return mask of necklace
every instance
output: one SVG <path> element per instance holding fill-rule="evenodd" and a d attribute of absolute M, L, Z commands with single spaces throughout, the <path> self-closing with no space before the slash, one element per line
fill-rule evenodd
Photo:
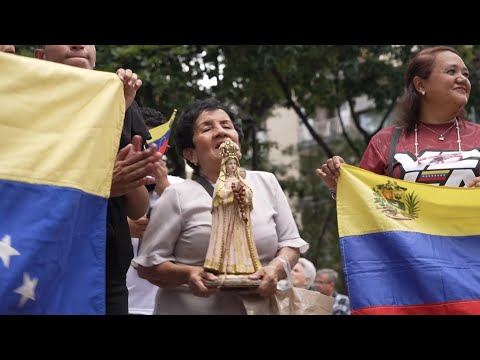
<path fill-rule="evenodd" d="M 444 135 L 452 129 L 456 124 L 457 119 L 447 130 L 442 133 L 441 134 L 425 125 L 422 123 L 419 124 L 421 125 L 432 132 L 438 135 L 439 135 L 439 139 L 440 141 L 444 141 L 445 140 Z"/>
<path fill-rule="evenodd" d="M 461 157 L 462 152 L 461 147 L 460 127 L 459 129 L 458 119 L 456 117 L 454 124 L 449 128 L 443 134 L 439 134 L 439 133 L 433 130 L 422 124 L 420 125 L 422 125 L 429 130 L 430 130 L 438 135 L 440 135 L 439 140 L 443 141 L 444 140 L 443 135 L 445 135 L 455 124 L 456 126 L 457 133 L 457 137 L 458 149 Z M 415 155 L 417 158 L 417 162 L 418 160 L 418 128 L 416 123 L 415 125 L 415 144 L 414 142 L 415 148 Z"/>

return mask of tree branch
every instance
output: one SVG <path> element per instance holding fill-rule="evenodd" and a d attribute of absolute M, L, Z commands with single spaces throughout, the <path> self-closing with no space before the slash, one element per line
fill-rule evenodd
<path fill-rule="evenodd" d="M 375 131 L 372 135 L 373 136 L 383 128 L 386 121 L 388 117 L 395 107 L 398 96 L 399 95 L 395 95 L 391 102 L 391 103 L 388 109 L 379 125 Z"/>
<path fill-rule="evenodd" d="M 341 108 L 337 106 L 336 109 L 338 118 L 342 129 L 342 133 L 345 138 L 357 157 L 361 159 L 361 155 L 359 151 L 351 139 L 346 131 L 343 120 L 341 114 L 340 109 Z"/>
<path fill-rule="evenodd" d="M 314 139 L 321 147 L 328 157 L 333 157 L 333 153 L 329 146 L 324 141 L 313 128 L 308 121 L 306 114 L 304 114 L 299 105 L 293 100 L 291 92 L 286 82 L 285 82 L 276 68 L 277 67 L 272 67 L 272 72 L 274 77 L 279 84 L 286 98 L 288 103 L 294 110 L 301 119 L 304 124 L 307 128 L 309 132 Z"/>
<path fill-rule="evenodd" d="M 363 137 L 366 144 L 368 144 L 372 135 L 366 132 L 366 130 L 362 128 L 360 124 L 360 120 L 358 115 L 355 111 L 355 102 L 349 97 L 347 97 L 347 101 L 349 105 L 351 115 L 356 127 Z"/>
<path fill-rule="evenodd" d="M 334 210 L 334 206 L 328 206 L 328 209 L 327 214 L 324 221 L 318 238 L 317 245 L 320 244 L 325 235 L 328 226 L 331 222 L 331 219 L 334 213 L 333 208 Z"/>

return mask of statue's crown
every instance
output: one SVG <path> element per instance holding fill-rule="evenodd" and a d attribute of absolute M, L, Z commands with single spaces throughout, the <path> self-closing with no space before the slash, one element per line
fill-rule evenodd
<path fill-rule="evenodd" d="M 238 159 L 238 153 L 239 149 L 237 145 L 232 141 L 228 139 L 220 145 L 220 152 L 223 158 L 228 157 L 226 158 L 233 157 L 237 157 Z"/>

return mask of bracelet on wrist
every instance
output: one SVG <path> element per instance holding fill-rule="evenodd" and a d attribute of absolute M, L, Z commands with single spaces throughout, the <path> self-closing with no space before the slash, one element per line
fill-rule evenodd
<path fill-rule="evenodd" d="M 271 260 L 269 264 L 276 260 L 280 260 L 283 263 L 288 263 L 288 259 L 284 256 L 279 256 L 275 257 L 275 258 Z"/>
<path fill-rule="evenodd" d="M 280 255 L 280 256 L 275 257 L 269 264 L 276 260 L 280 260 L 281 263 L 286 276 L 289 277 L 291 272 L 291 268 L 290 263 L 287 257 L 283 256 Z"/>
<path fill-rule="evenodd" d="M 332 199 L 336 201 L 336 193 L 332 190 L 330 190 L 330 194 L 332 198 Z"/>

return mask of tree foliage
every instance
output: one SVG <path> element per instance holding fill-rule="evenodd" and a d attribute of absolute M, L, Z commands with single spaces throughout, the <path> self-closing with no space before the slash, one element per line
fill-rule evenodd
<path fill-rule="evenodd" d="M 220 87 L 214 90 L 243 107 L 253 117 L 263 121 L 274 105 L 282 105 L 294 109 L 319 146 L 296 150 L 301 153 L 300 179 L 287 179 L 282 182 L 284 189 L 299 200 L 299 211 L 302 215 L 301 235 L 312 245 L 307 255 L 317 266 L 334 268 L 341 273 L 341 265 L 336 224 L 336 210 L 327 190 L 313 174 L 314 169 L 324 162 L 325 158 L 339 153 L 351 163 L 357 163 L 371 137 L 385 125 L 404 89 L 403 79 L 407 64 L 413 52 L 422 46 L 362 45 L 329 45 L 319 46 L 297 45 L 264 45 L 260 46 L 223 46 L 220 51 L 225 57 L 224 78 Z M 326 137 L 309 124 L 309 120 L 314 118 L 319 107 L 335 111 L 345 102 L 349 105 L 351 115 L 356 129 L 345 130 L 342 137 Z M 472 72 L 472 91 L 470 106 L 478 104 L 480 99 L 476 84 L 478 80 L 480 56 L 476 46 L 457 46 Z M 378 114 L 379 120 L 373 130 L 368 128 L 356 110 L 356 101 L 359 96 L 366 96 L 373 101 L 372 112 Z"/>
<path fill-rule="evenodd" d="M 160 110 L 168 117 L 175 107 L 181 112 L 193 99 L 215 97 L 234 106 L 238 111 L 246 136 L 242 148 L 245 155 L 242 162 L 252 169 L 275 170 L 274 164 L 268 163 L 267 158 L 269 144 L 257 142 L 256 134 L 276 106 L 285 106 L 294 110 L 313 137 L 315 146 L 301 146 L 292 150 L 301 153 L 300 179 L 282 179 L 282 185 L 289 194 L 297 198 L 302 219 L 301 234 L 312 246 L 307 256 L 319 267 L 332 267 L 341 272 L 341 264 L 336 226 L 336 210 L 326 188 L 312 172 L 328 157 L 339 153 L 351 163 L 357 163 L 371 137 L 384 126 L 392 115 L 394 105 L 403 92 L 403 78 L 408 59 L 420 46 L 368 45 L 116 45 L 97 46 L 97 70 L 114 71 L 120 67 L 133 69 L 144 82 L 136 98 L 141 106 L 149 106 Z M 340 121 L 343 129 L 341 136 L 328 137 L 317 131 L 310 120 L 315 118 L 319 107 L 338 115 L 341 104 L 348 104 L 354 124 L 353 129 L 344 127 L 343 119 L 330 121 Z M 457 47 L 470 70 L 472 85 L 469 110 L 476 118 L 480 118 L 480 45 L 462 45 Z M 377 114 L 378 121 L 373 128 L 364 122 L 357 108 L 357 98 L 365 95 L 373 102 L 371 112 Z M 183 176 L 183 161 L 170 149 L 168 162 L 175 174 Z M 26 55 L 33 53 L 33 46 L 21 46 L 20 53 Z M 205 80 L 213 82 L 214 86 L 206 86 Z"/>

